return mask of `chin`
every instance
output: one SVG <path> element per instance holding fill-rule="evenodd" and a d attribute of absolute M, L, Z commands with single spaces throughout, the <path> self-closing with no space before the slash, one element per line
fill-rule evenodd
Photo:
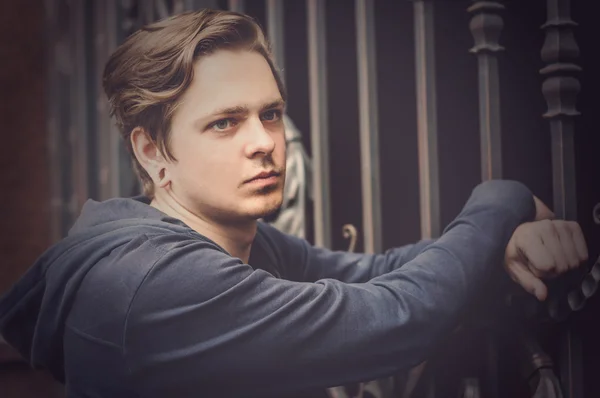
<path fill-rule="evenodd" d="M 283 202 L 283 191 L 276 191 L 256 199 L 256 201 L 252 204 L 251 209 L 247 212 L 252 219 L 256 220 L 264 218 L 267 218 L 277 212 L 280 208 Z"/>

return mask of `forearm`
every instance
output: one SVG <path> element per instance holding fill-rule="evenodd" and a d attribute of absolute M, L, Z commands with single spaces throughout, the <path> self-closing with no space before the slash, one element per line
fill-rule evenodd
<path fill-rule="evenodd" d="M 280 280 L 263 271 L 255 270 L 232 259 L 226 261 L 216 257 L 212 264 L 200 267 L 193 262 L 197 251 L 192 247 L 184 254 L 170 252 L 158 269 L 167 274 L 158 278 L 154 275 L 139 292 L 128 325 L 128 351 L 132 375 L 146 396 L 162 396 L 177 392 L 184 397 L 203 387 L 248 396 L 277 395 L 387 376 L 422 362 L 444 334 L 452 330 L 462 309 L 486 283 L 493 268 L 497 266 L 512 231 L 531 216 L 533 204 L 524 188 L 498 184 L 487 185 L 488 191 L 477 190 L 456 220 L 448 226 L 443 236 L 402 267 L 362 284 L 348 284 L 328 279 L 309 284 Z M 156 298 L 157 292 L 169 289 L 177 275 L 187 275 L 185 284 L 194 288 L 188 291 L 181 290 L 169 300 Z M 503 203 L 504 199 L 519 201 L 514 209 Z M 235 385 L 226 383 L 223 374 L 236 380 Z M 511 188 L 512 192 L 499 192 L 496 188 Z"/>
<path fill-rule="evenodd" d="M 321 248 L 310 247 L 310 254 L 305 266 L 301 281 L 312 282 L 322 279 L 334 279 L 348 283 L 363 283 L 379 276 L 384 275 L 400 268 L 407 263 L 411 261 L 435 240 L 430 239 L 390 249 L 383 253 L 375 254 L 336 252 Z"/>

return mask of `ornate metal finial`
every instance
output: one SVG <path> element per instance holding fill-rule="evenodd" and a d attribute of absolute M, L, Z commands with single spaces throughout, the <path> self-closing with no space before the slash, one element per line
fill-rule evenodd
<path fill-rule="evenodd" d="M 474 1 L 473 5 L 467 11 L 473 13 L 469 26 L 475 43 L 470 52 L 476 54 L 478 59 L 480 128 L 481 148 L 482 180 L 502 178 L 502 164 L 501 133 L 499 77 L 497 53 L 505 49 L 498 43 L 503 26 L 503 20 L 500 14 L 504 7 L 499 1 Z"/>
<path fill-rule="evenodd" d="M 467 9 L 467 11 L 474 14 L 469 25 L 470 29 L 475 41 L 475 46 L 469 51 L 476 54 L 484 51 L 489 52 L 497 52 L 505 50 L 499 43 L 500 35 L 504 26 L 502 17 L 499 13 L 506 8 L 498 1 L 487 1 L 473 0 L 474 4 Z"/>
<path fill-rule="evenodd" d="M 582 69 L 574 63 L 579 55 L 579 49 L 572 28 L 578 25 L 570 18 L 570 0 L 547 0 L 547 21 L 542 27 L 545 31 L 545 41 L 541 53 L 542 60 L 549 64 L 539 72 L 548 78 L 543 83 L 543 92 L 548 104 L 548 110 L 543 116 L 547 118 L 567 117 L 580 115 L 576 108 L 576 97 L 580 89 L 579 81 L 574 75 Z"/>

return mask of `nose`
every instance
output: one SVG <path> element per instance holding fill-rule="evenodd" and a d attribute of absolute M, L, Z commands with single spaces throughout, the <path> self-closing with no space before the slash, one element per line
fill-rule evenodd
<path fill-rule="evenodd" d="M 258 154 L 269 155 L 274 151 L 276 145 L 271 132 L 264 126 L 259 117 L 248 119 L 247 132 L 246 154 L 250 159 Z"/>

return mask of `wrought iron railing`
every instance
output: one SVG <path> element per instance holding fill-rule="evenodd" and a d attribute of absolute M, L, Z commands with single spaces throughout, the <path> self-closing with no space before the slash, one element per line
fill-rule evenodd
<path fill-rule="evenodd" d="M 89 197 L 100 199 L 138 194 L 139 190 L 130 162 L 109 115 L 100 80 L 104 63 L 120 42 L 142 25 L 181 11 L 203 8 L 228 8 L 242 13 L 246 2 L 242 0 L 114 0 L 92 1 L 47 0 L 49 83 L 49 133 L 50 169 L 53 191 L 51 202 L 54 241 L 63 236 L 74 221 L 84 201 Z M 574 119 L 578 114 L 575 104 L 579 88 L 577 59 L 579 51 L 572 32 L 576 24 L 570 20 L 570 0 L 547 0 L 546 39 L 542 49 L 542 59 L 547 64 L 540 72 L 545 78 L 542 89 L 549 108 L 544 117 L 549 120 L 551 134 L 554 200 L 554 208 L 558 217 L 576 220 L 577 204 L 575 181 Z M 382 251 L 381 177 L 379 159 L 378 81 L 375 31 L 374 0 L 355 0 L 357 71 L 356 80 L 348 84 L 357 84 L 362 195 L 362 239 L 366 253 Z M 421 237 L 436 238 L 441 231 L 439 152 L 438 145 L 438 108 L 436 80 L 435 0 L 414 0 L 414 46 L 420 200 Z M 331 247 L 333 233 L 332 217 L 329 130 L 325 0 L 306 0 L 306 9 L 310 129 L 314 239 L 315 245 Z M 500 43 L 505 5 L 498 1 L 465 1 L 465 12 L 472 14 L 469 26 L 475 42 L 470 51 L 475 55 L 478 67 L 481 176 L 483 180 L 502 177 L 502 139 L 499 60 L 504 50 Z M 586 275 L 576 275 L 555 285 L 548 313 L 556 321 L 563 321 L 571 311 L 578 310 L 595 291 L 600 277 L 600 263 Z M 583 398 L 581 338 L 568 327 L 562 337 L 562 349 L 556 359 L 565 398 Z M 265 0 L 267 30 L 277 62 L 286 80 L 285 53 L 294 50 L 286 47 L 283 14 L 287 2 L 282 0 Z M 497 391 L 498 369 L 490 365 L 489 391 Z M 464 390 L 476 395 L 480 384 L 468 378 Z M 490 356 L 494 358 L 495 343 L 492 337 L 488 345 Z"/>

